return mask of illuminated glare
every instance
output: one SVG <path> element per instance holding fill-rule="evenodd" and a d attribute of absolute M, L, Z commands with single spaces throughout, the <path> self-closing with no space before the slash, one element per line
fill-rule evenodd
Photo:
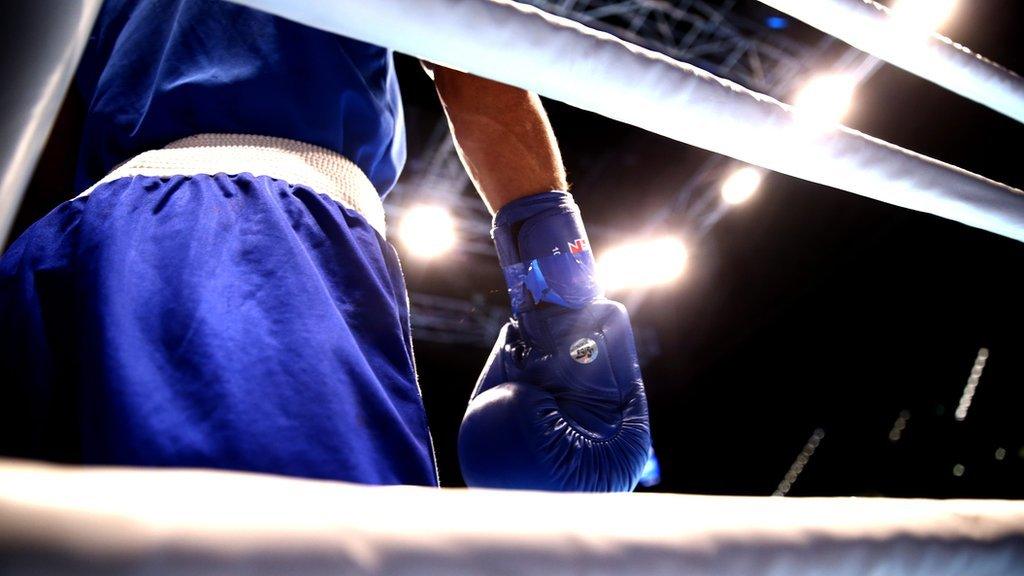
<path fill-rule="evenodd" d="M 418 205 L 408 209 L 403 216 L 399 225 L 398 233 L 405 250 L 415 257 L 429 259 L 445 253 L 454 246 L 456 238 L 454 221 L 449 211 L 442 207 L 434 205 Z"/>
<path fill-rule="evenodd" d="M 607 291 L 611 292 L 624 289 L 648 287 L 670 283 L 682 276 L 686 266 L 688 255 L 685 245 L 678 237 L 666 236 L 658 238 L 628 243 L 613 247 L 599 257 L 597 263 L 597 268 L 601 283 Z"/>
<path fill-rule="evenodd" d="M 956 5 L 956 0 L 898 0 L 890 12 L 890 21 L 897 25 L 906 32 L 913 34 L 930 34 L 939 29 L 951 16 Z"/>
<path fill-rule="evenodd" d="M 842 122 L 852 106 L 853 98 L 857 82 L 855 78 L 849 75 L 841 74 L 824 74 L 815 77 L 805 83 L 796 96 L 793 103 L 793 111 L 799 120 L 814 127 L 831 127 Z"/>
<path fill-rule="evenodd" d="M 758 189 L 763 179 L 762 174 L 759 170 L 751 167 L 744 167 L 736 170 L 723 182 L 721 189 L 721 194 L 724 201 L 733 205 L 742 203 L 749 199 Z"/>
<path fill-rule="evenodd" d="M 957 477 L 961 477 L 964 473 L 965 471 L 965 467 L 961 464 L 957 463 L 953 468 L 953 475 Z"/>

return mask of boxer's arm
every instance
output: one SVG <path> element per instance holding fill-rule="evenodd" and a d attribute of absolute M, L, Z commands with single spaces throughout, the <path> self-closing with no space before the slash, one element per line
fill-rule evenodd
<path fill-rule="evenodd" d="M 546 114 L 538 97 L 527 91 L 435 65 L 425 64 L 428 73 L 432 72 L 437 91 L 449 121 L 455 144 L 461 159 L 478 191 L 492 213 L 514 199 L 546 191 L 567 189 L 566 177 L 557 143 Z"/>
<path fill-rule="evenodd" d="M 646 463 L 651 443 L 647 405 L 628 316 L 622 305 L 605 299 L 595 276 L 593 257 L 578 209 L 568 191 L 562 160 L 550 125 L 536 94 L 425 63 L 433 76 L 461 158 L 484 201 L 495 214 L 492 233 L 512 303 L 512 319 L 503 329 L 471 397 L 459 434 L 459 459 L 468 486 L 579 491 L 628 491 L 634 489 Z"/>

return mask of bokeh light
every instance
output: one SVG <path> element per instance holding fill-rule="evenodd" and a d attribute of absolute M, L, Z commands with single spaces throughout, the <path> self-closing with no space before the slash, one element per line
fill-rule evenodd
<path fill-rule="evenodd" d="M 726 178 L 721 187 L 721 194 L 723 199 L 726 203 L 735 205 L 747 201 L 758 189 L 763 179 L 762 172 L 750 166 L 740 168 L 736 170 Z"/>
<path fill-rule="evenodd" d="M 611 248 L 598 257 L 597 268 L 600 280 L 606 291 L 610 292 L 668 284 L 680 278 L 685 270 L 688 258 L 686 246 L 680 238 L 673 236 L 665 236 L 654 238 L 627 242 Z"/>
<path fill-rule="evenodd" d="M 956 7 L 956 0 L 898 0 L 890 11 L 890 21 L 899 26 L 903 32 L 917 35 L 922 34 L 930 34 L 941 28 L 951 17 Z"/>
<path fill-rule="evenodd" d="M 405 251 L 416 258 L 429 259 L 447 253 L 455 244 L 456 238 L 454 218 L 446 208 L 435 205 L 418 205 L 409 208 L 404 212 L 399 225 L 398 234 Z"/>
<path fill-rule="evenodd" d="M 816 128 L 830 128 L 842 122 L 852 107 L 857 81 L 853 76 L 845 74 L 822 74 L 812 78 L 801 87 L 793 101 L 793 112 L 801 122 Z"/>

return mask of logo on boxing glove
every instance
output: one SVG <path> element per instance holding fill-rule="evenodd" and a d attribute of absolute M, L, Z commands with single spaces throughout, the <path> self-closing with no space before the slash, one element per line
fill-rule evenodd
<path fill-rule="evenodd" d="M 598 355 L 598 350 L 597 343 L 593 340 L 589 338 L 581 338 L 576 341 L 570 346 L 569 351 L 570 357 L 576 362 L 582 364 L 588 364 L 594 361 Z"/>
<path fill-rule="evenodd" d="M 588 249 L 587 242 L 583 239 L 575 239 L 574 242 L 569 243 L 568 246 L 571 254 L 577 254 L 582 253 Z"/>

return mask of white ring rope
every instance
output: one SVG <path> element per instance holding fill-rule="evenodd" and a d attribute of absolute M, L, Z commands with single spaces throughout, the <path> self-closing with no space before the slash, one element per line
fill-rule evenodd
<path fill-rule="evenodd" d="M 909 30 L 890 17 L 887 8 L 871 0 L 759 0 L 764 4 L 798 19 L 861 50 L 967 98 L 986 106 L 1024 124 L 1024 79 L 1015 73 L 938 34 L 927 34 L 914 38 L 915 31 Z"/>
<path fill-rule="evenodd" d="M 519 87 L 699 147 L 792 176 L 949 219 L 1024 242 L 1024 192 L 846 128 L 823 133 L 810 131 L 791 114 L 787 105 L 696 68 L 581 25 L 508 0 L 303 0 L 234 0 L 315 27 L 387 47 L 421 58 Z"/>
<path fill-rule="evenodd" d="M 398 487 L 373 487 L 227 472 L 46 466 L 0 460 L 0 572 L 10 576 L 25 574 L 234 574 L 238 573 L 325 574 L 535 574 L 547 576 L 589 574 L 798 576 L 803 574 L 870 575 L 1024 575 L 1024 502 L 993 500 L 924 500 L 836 498 L 723 497 L 656 494 L 578 494 Z"/>

